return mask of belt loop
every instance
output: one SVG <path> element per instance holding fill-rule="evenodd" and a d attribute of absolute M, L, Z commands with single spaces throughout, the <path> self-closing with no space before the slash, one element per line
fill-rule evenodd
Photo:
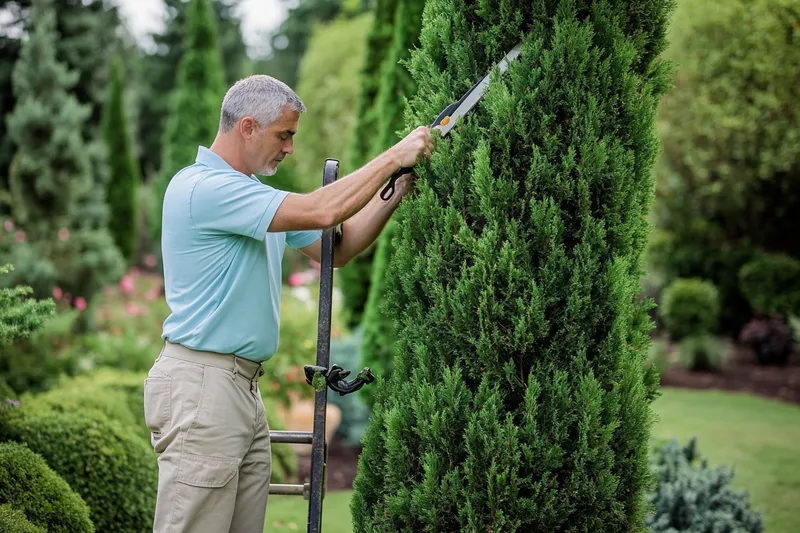
<path fill-rule="evenodd" d="M 233 359 L 234 365 L 233 372 L 235 378 L 239 373 L 239 368 L 238 357 L 235 355 L 233 355 Z"/>

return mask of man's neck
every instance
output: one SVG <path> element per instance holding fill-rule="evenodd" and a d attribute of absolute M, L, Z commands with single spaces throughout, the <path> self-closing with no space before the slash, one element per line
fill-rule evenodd
<path fill-rule="evenodd" d="M 223 159 L 234 169 L 248 176 L 253 173 L 246 167 L 244 156 L 239 146 L 223 135 L 218 135 L 209 149 Z"/>

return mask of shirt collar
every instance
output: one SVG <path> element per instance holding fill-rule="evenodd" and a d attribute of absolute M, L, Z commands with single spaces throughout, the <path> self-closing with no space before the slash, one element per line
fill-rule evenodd
<path fill-rule="evenodd" d="M 199 145 L 196 158 L 196 162 L 204 165 L 216 170 L 229 170 L 244 175 L 236 170 L 226 161 L 222 157 L 205 146 Z M 249 175 L 251 179 L 257 180 L 256 175 Z"/>

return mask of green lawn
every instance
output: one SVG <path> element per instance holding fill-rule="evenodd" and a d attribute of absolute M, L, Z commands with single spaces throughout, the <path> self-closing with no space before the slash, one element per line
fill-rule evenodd
<path fill-rule="evenodd" d="M 655 439 L 677 438 L 684 444 L 692 435 L 697 436 L 701 454 L 709 459 L 712 465 L 727 465 L 735 468 L 734 487 L 748 489 L 753 506 L 764 516 L 766 533 L 792 533 L 800 531 L 800 445 L 800 407 L 749 396 L 718 392 L 705 392 L 671 389 L 666 389 L 654 405 L 658 418 L 652 434 Z M 301 498 L 283 497 L 270 497 L 267 513 L 265 531 L 306 531 L 307 502 Z M 352 533 L 352 524 L 349 509 L 350 491 L 328 493 L 324 501 L 323 533 Z"/>
<path fill-rule="evenodd" d="M 654 406 L 660 419 L 654 427 L 653 436 L 657 438 L 677 437 L 682 443 L 696 434 L 701 455 L 707 457 L 712 465 L 727 465 L 735 469 L 734 487 L 749 491 L 752 506 L 764 516 L 766 533 L 800 533 L 800 407 L 745 395 L 717 392 L 699 392 L 668 388 Z"/>

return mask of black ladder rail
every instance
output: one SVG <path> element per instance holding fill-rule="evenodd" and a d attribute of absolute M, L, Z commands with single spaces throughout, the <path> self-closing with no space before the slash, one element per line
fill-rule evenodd
<path fill-rule="evenodd" d="M 310 480 L 310 497 L 308 519 L 308 533 L 320 533 L 323 502 L 326 485 L 326 478 L 325 474 L 327 458 L 326 425 L 327 395 L 327 386 L 315 389 L 313 431 Z M 325 368 L 329 367 L 332 305 L 334 243 L 334 230 L 328 229 L 323 232 L 321 247 L 320 282 L 317 351 L 316 366 Z M 338 179 L 339 161 L 327 158 L 323 171 L 323 187 L 331 184 Z"/>
<path fill-rule="evenodd" d="M 317 351 L 316 365 L 304 365 L 304 371 L 307 383 L 315 387 L 313 431 L 270 431 L 270 443 L 310 444 L 312 448 L 311 457 L 310 482 L 299 484 L 270 484 L 269 494 L 291 495 L 300 496 L 309 501 L 308 520 L 308 533 L 320 533 L 323 503 L 327 485 L 327 466 L 328 446 L 326 435 L 327 390 L 329 387 L 341 395 L 349 394 L 358 390 L 365 384 L 373 382 L 375 378 L 368 367 L 359 372 L 355 379 L 348 381 L 344 380 L 351 372 L 336 365 L 330 366 L 330 344 L 332 304 L 334 244 L 341 239 L 341 227 L 323 231 L 321 247 L 320 284 Z M 327 159 L 323 171 L 323 186 L 329 185 L 338 179 L 339 162 L 334 159 Z"/>

